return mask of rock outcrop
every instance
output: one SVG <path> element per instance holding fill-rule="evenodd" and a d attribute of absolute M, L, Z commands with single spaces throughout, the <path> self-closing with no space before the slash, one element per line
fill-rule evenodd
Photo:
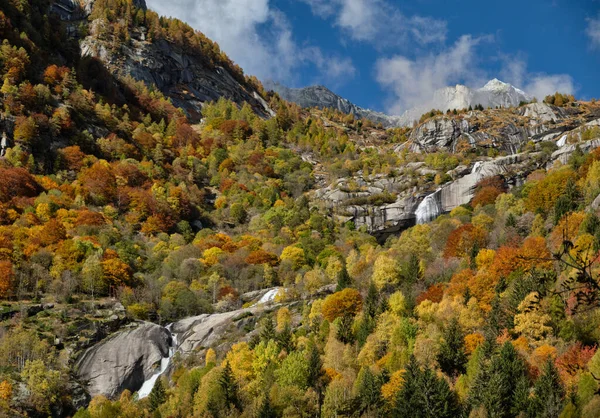
<path fill-rule="evenodd" d="M 125 388 L 133 391 L 138 390 L 144 382 L 154 374 L 162 358 L 168 356 L 171 336 L 168 330 L 155 324 L 143 322 L 138 324 L 133 328 L 120 331 L 88 349 L 80 356 L 75 365 L 76 374 L 81 381 L 87 383 L 87 390 L 91 396 L 103 395 L 109 398 L 116 398 Z"/>
<path fill-rule="evenodd" d="M 408 145 L 412 152 L 424 152 L 445 151 L 456 152 L 471 148 L 482 148 L 495 149 L 513 155 L 529 141 L 537 142 L 556 139 L 562 133 L 573 127 L 563 123 L 566 119 L 577 113 L 577 109 L 569 109 L 552 106 L 542 103 L 532 103 L 521 107 L 513 113 L 502 110 L 472 111 L 460 116 L 446 115 L 431 118 L 421 124 L 411 131 L 407 145 L 398 146 L 399 150 Z"/>
<path fill-rule="evenodd" d="M 353 222 L 357 228 L 365 227 L 368 232 L 383 240 L 390 234 L 398 232 L 417 223 L 423 223 L 431 221 L 443 213 L 447 213 L 458 206 L 469 203 L 473 197 L 475 185 L 482 179 L 498 175 L 502 175 L 510 186 L 520 185 L 529 173 L 544 166 L 549 158 L 544 156 L 539 152 L 527 152 L 476 162 L 470 170 L 465 167 L 457 167 L 454 171 L 455 180 L 447 183 L 442 186 L 432 190 L 432 184 L 419 187 L 410 187 L 411 177 L 407 174 L 414 169 L 416 176 L 424 176 L 428 170 L 420 163 L 411 163 L 395 178 L 377 178 L 370 181 L 360 177 L 352 179 L 341 179 L 333 185 L 316 191 L 312 197 L 332 209 L 340 222 Z M 396 200 L 391 203 L 377 203 L 376 197 L 386 192 L 396 195 Z M 359 190 L 351 192 L 345 189 L 351 180 Z"/>
<path fill-rule="evenodd" d="M 263 307 L 255 307 L 237 310 L 229 312 L 214 314 L 204 314 L 197 316 L 184 319 L 172 324 L 171 328 L 171 332 L 177 336 L 178 345 L 177 350 L 185 355 L 200 349 L 213 346 L 221 340 L 229 332 L 230 328 L 239 329 L 244 327 L 247 322 L 243 319 L 252 318 L 254 314 L 263 309 Z"/>

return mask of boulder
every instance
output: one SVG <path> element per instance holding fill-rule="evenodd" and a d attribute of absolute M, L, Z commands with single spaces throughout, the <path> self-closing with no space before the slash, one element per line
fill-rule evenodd
<path fill-rule="evenodd" d="M 91 396 L 103 395 L 111 399 L 116 398 L 124 390 L 136 391 L 142 386 L 143 382 L 153 375 L 162 358 L 168 356 L 171 339 L 171 335 L 167 329 L 152 323 L 143 322 L 138 324 L 133 328 L 118 332 L 88 349 L 80 356 L 75 365 L 76 374 L 81 381 L 86 382 L 88 391 Z"/>

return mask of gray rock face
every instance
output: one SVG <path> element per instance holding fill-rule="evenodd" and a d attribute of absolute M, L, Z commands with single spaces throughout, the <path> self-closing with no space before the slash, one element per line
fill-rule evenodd
<path fill-rule="evenodd" d="M 585 153 L 600 147 L 600 139 L 595 139 L 586 142 L 582 142 L 577 144 L 566 145 L 555 151 L 552 155 L 552 159 L 560 161 L 563 164 L 567 164 L 570 156 L 574 153 L 577 147 L 578 147 Z"/>
<path fill-rule="evenodd" d="M 351 179 L 361 187 L 359 191 L 349 192 L 344 190 L 350 179 L 341 179 L 336 184 L 316 191 L 313 197 L 323 202 L 334 211 L 341 222 L 352 221 L 357 228 L 364 227 L 375 236 L 383 239 L 391 233 L 395 233 L 417 222 L 429 222 L 439 215 L 450 211 L 458 206 L 469 203 L 473 197 L 475 186 L 480 180 L 497 175 L 502 175 L 510 185 L 520 185 L 529 173 L 543 166 L 544 162 L 539 153 L 521 153 L 478 162 L 469 170 L 465 167 L 457 167 L 453 173 L 456 179 L 442 186 L 436 191 L 431 190 L 431 186 L 407 188 L 411 180 L 401 173 L 398 178 L 384 178 L 368 181 L 360 177 Z M 364 199 L 385 191 L 397 193 L 397 200 L 390 204 L 376 205 L 367 203 L 348 205 L 359 197 Z M 422 163 L 410 163 L 407 168 L 414 171 L 418 175 L 423 175 Z"/>
<path fill-rule="evenodd" d="M 352 114 L 360 118 L 368 119 L 385 127 L 391 127 L 400 126 L 398 117 L 386 115 L 386 114 L 357 106 L 348 100 L 336 94 L 324 86 L 311 86 L 303 88 L 289 88 L 280 84 L 266 81 L 264 84 L 265 88 L 276 92 L 284 99 L 288 101 L 293 102 L 304 108 L 310 108 L 314 107 L 334 109 L 348 114 Z"/>
<path fill-rule="evenodd" d="M 171 329 L 172 333 L 177 335 L 178 346 L 177 350 L 183 354 L 189 354 L 197 349 L 209 347 L 218 342 L 226 333 L 228 327 L 232 325 L 234 319 L 246 314 L 256 312 L 262 308 L 255 307 L 228 312 L 215 314 L 204 314 L 197 316 L 184 319 L 172 324 Z"/>
<path fill-rule="evenodd" d="M 517 153 L 519 149 L 529 141 L 537 142 L 556 139 L 558 135 L 573 128 L 560 124 L 579 110 L 575 108 L 561 108 L 541 103 L 532 103 L 518 108 L 513 115 L 509 116 L 505 113 L 498 116 L 498 120 L 494 121 L 488 117 L 483 117 L 483 113 L 478 111 L 471 111 L 460 117 L 445 116 L 437 116 L 429 119 L 413 129 L 409 138 L 409 145 L 412 152 L 457 151 L 466 147 L 492 148 L 511 154 Z M 408 145 L 402 143 L 398 150 Z"/>
<path fill-rule="evenodd" d="M 142 323 L 132 329 L 126 329 L 115 334 L 85 351 L 76 362 L 75 368 L 78 378 L 88 384 L 87 388 L 91 396 L 103 395 L 109 398 L 116 398 L 125 388 L 133 391 L 138 390 L 144 382 L 154 374 L 162 358 L 168 356 L 171 336 L 165 328 L 151 323 Z"/>
<path fill-rule="evenodd" d="M 212 68 L 203 56 L 195 55 L 165 40 L 150 42 L 144 40 L 143 32 L 139 32 L 137 39 L 133 37 L 128 44 L 122 45 L 119 52 L 115 52 L 107 47 L 106 43 L 90 35 L 80 43 L 82 56 L 97 57 L 110 70 L 120 77 L 131 76 L 136 79 L 158 87 L 165 95 L 171 98 L 175 106 L 183 108 L 192 120 L 199 121 L 203 103 L 215 101 L 222 97 L 233 101 L 239 105 L 249 103 L 257 114 L 264 117 L 274 116 L 273 112 L 259 94 L 248 86 L 239 82 L 223 67 Z M 92 31 L 97 22 L 92 22 Z"/>

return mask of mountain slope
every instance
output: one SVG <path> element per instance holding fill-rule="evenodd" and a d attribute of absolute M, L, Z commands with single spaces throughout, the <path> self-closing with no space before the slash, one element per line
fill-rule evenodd
<path fill-rule="evenodd" d="M 193 121 L 199 121 L 203 104 L 225 98 L 241 105 L 248 103 L 256 113 L 264 117 L 272 116 L 273 112 L 261 95 L 262 87 L 257 79 L 245 77 L 242 70 L 228 59 L 214 42 L 180 21 L 163 26 L 155 12 L 149 11 L 144 14 L 135 13 L 133 19 L 127 16 L 131 9 L 113 6 L 113 13 L 106 16 L 96 10 L 96 6 L 104 3 L 90 0 L 81 5 L 69 0 L 60 0 L 54 7 L 64 21 L 70 22 L 74 20 L 89 21 L 85 26 L 87 35 L 80 43 L 82 59 L 97 60 L 112 74 L 119 78 L 132 77 L 149 85 L 154 85 L 178 107 L 183 108 Z M 134 10 L 146 10 L 145 0 L 136 0 L 132 5 Z M 55 6 L 64 3 L 69 5 L 67 9 Z M 123 19 L 130 22 L 124 25 Z"/>

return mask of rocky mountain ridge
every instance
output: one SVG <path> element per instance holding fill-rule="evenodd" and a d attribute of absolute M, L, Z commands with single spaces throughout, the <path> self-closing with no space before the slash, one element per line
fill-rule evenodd
<path fill-rule="evenodd" d="M 518 106 L 521 102 L 530 102 L 533 98 L 518 88 L 494 78 L 481 88 L 473 89 L 463 85 L 450 86 L 435 91 L 431 100 L 424 104 L 408 109 L 400 116 L 389 115 L 360 107 L 323 86 L 311 86 L 303 88 L 289 88 L 278 83 L 270 82 L 265 83 L 265 88 L 273 90 L 286 100 L 296 103 L 305 108 L 317 107 L 322 108 L 330 108 L 378 123 L 385 127 L 393 127 L 410 126 L 424 114 L 432 109 L 444 111 L 455 109 L 465 109 L 479 105 L 485 108 L 508 107 Z"/>

